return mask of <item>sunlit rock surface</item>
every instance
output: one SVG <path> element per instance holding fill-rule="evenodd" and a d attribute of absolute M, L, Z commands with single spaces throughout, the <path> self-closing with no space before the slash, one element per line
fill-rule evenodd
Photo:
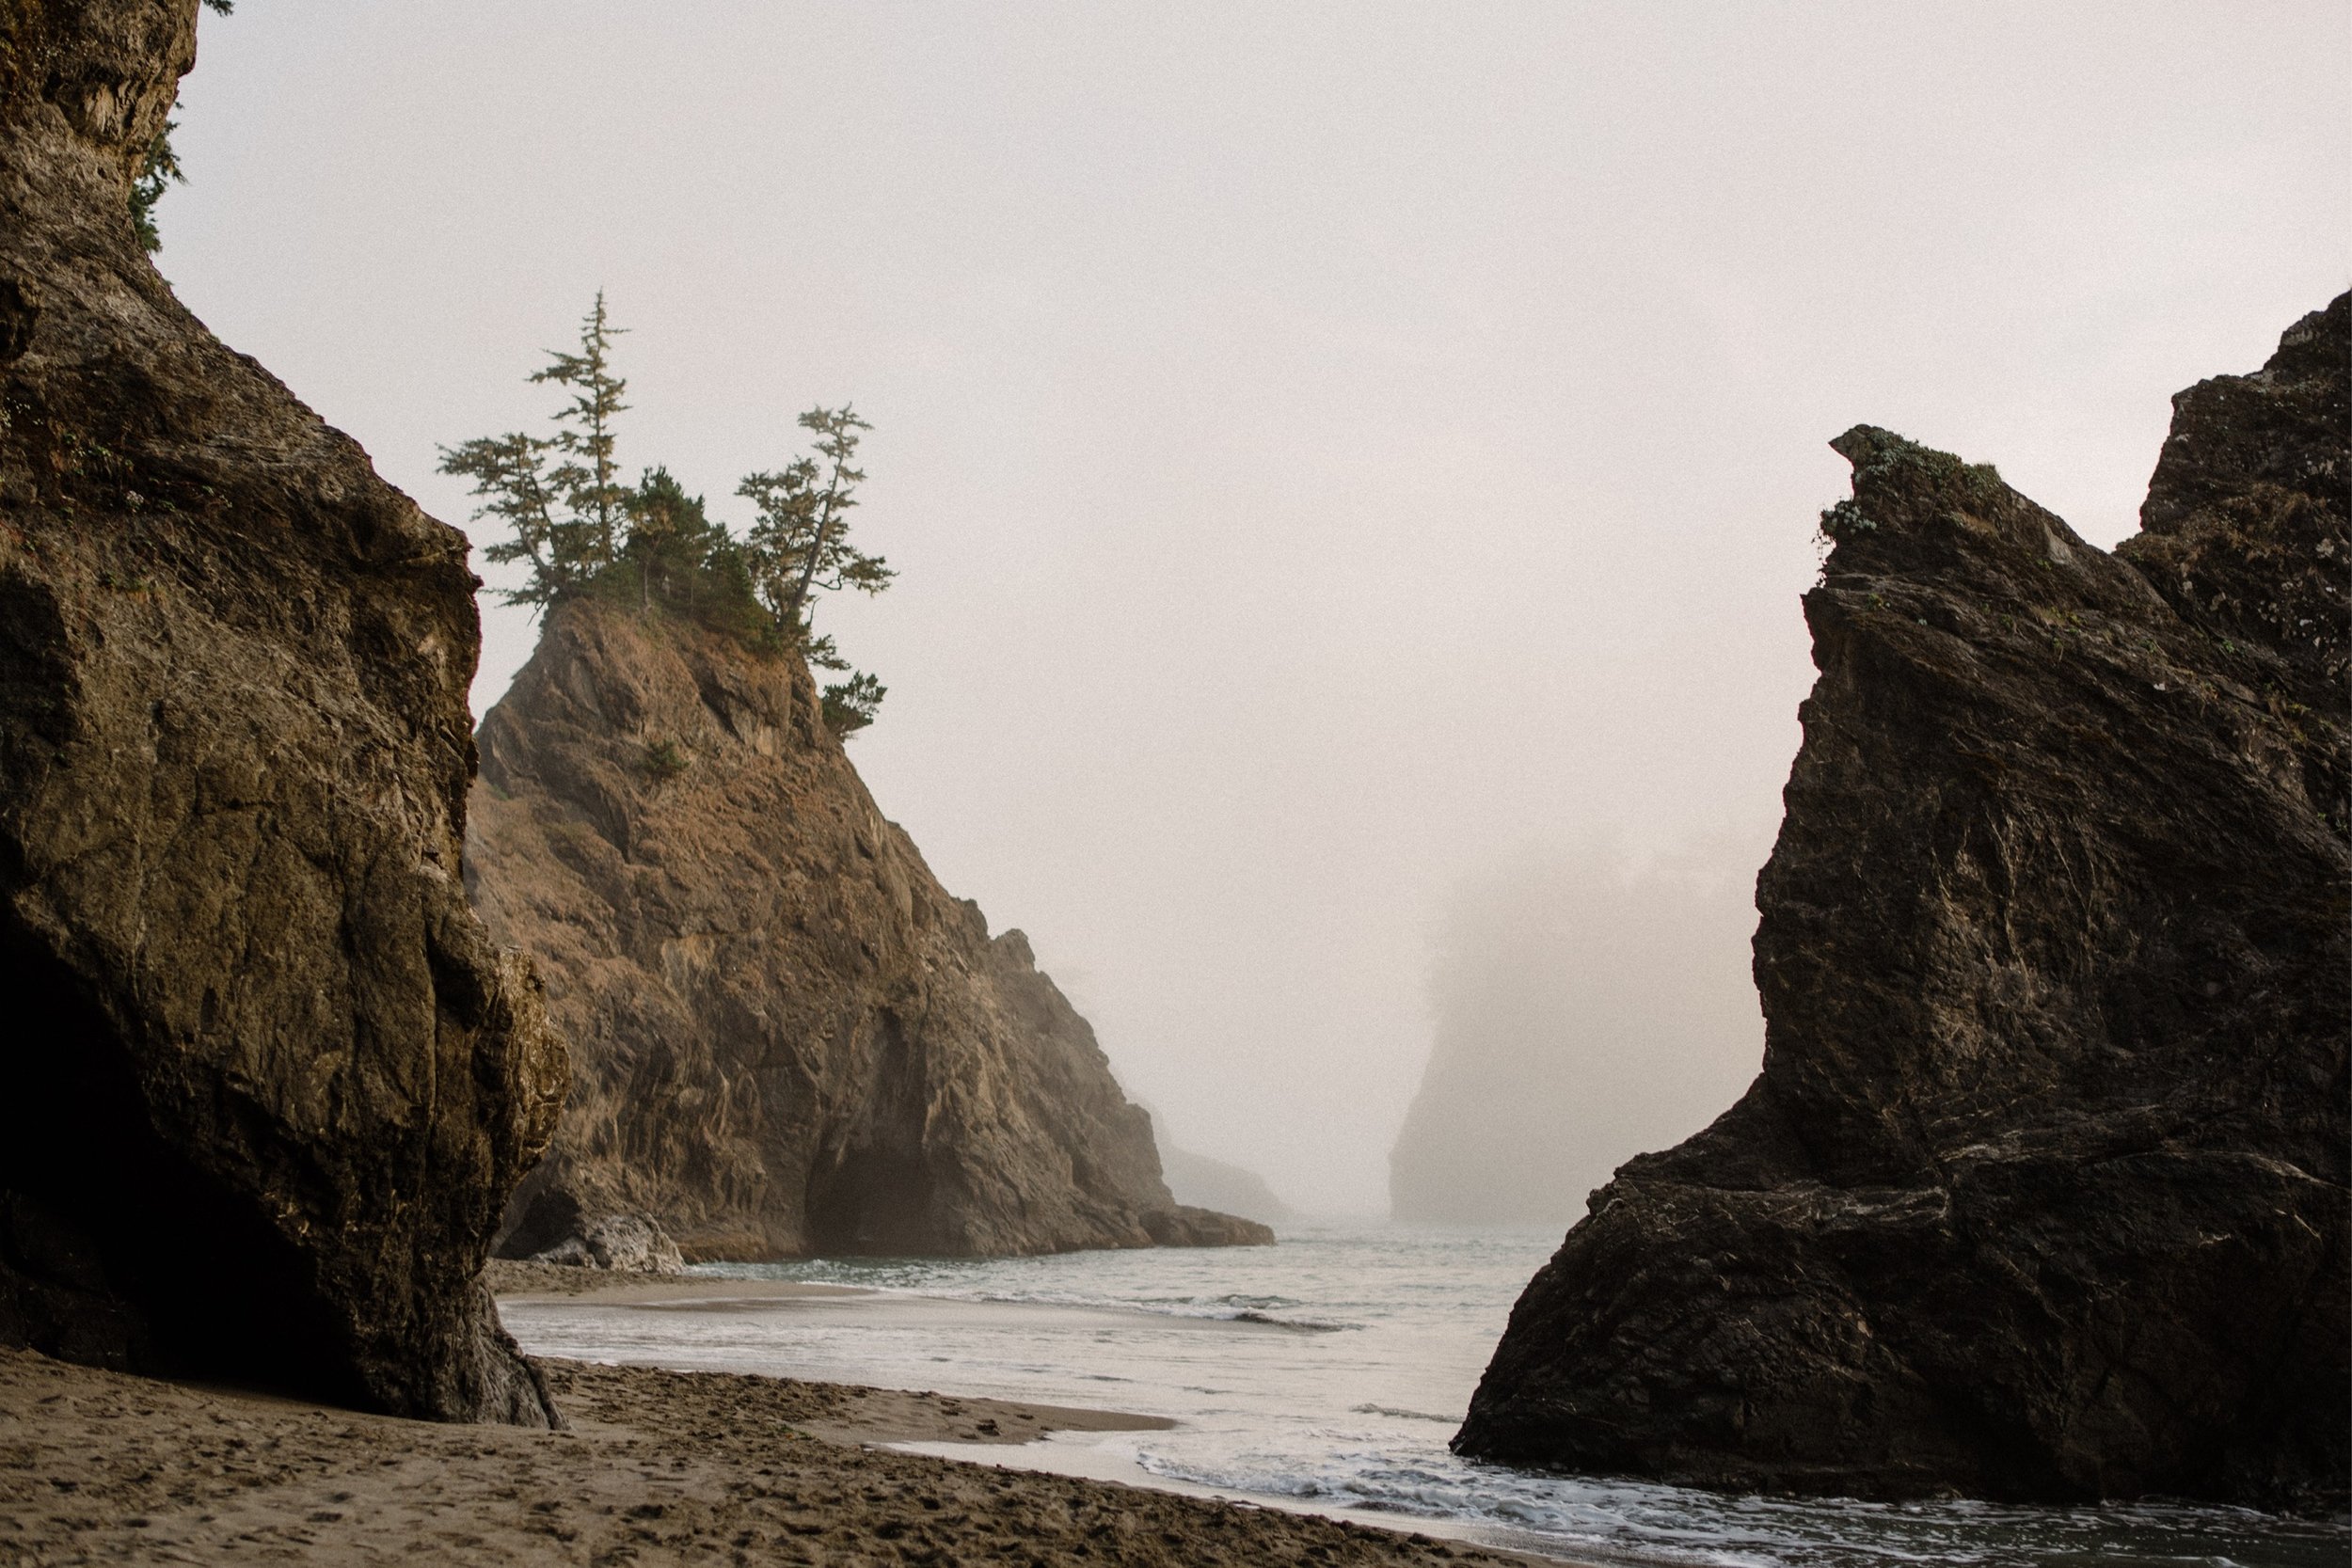
<path fill-rule="evenodd" d="M 512 1207 L 506 1256 L 544 1254 L 609 1214 L 649 1216 L 692 1259 L 761 1259 L 813 1254 L 1008 1255 L 1092 1247 L 1267 1242 L 1264 1227 L 1176 1205 L 1162 1180 L 1149 1116 L 1124 1099 L 1089 1028 L 1036 965 L 1021 932 L 990 937 L 978 908 L 944 893 L 903 832 L 882 817 L 821 715 L 814 685 L 800 659 L 759 655 L 682 621 L 582 599 L 557 608 L 531 661 L 483 722 L 467 873 L 492 930 L 536 956 L 554 1015 L 575 1044 L 573 1087 L 551 1154 Z"/>
<path fill-rule="evenodd" d="M 494 950 L 463 896 L 458 862 L 472 754 L 466 698 L 479 639 L 464 540 L 375 477 L 364 453 L 181 309 L 135 240 L 125 193 L 193 57 L 196 1 L 0 7 L 0 1340 L 102 1365 L 259 1382 L 405 1415 L 548 1422 L 545 1390 L 501 1332 L 477 1277 L 505 1198 L 549 1130 L 565 1069 L 525 965 Z"/>
<path fill-rule="evenodd" d="M 1700 1136 L 1627 1166 L 1521 1298 L 1455 1443 L 1472 1455 L 1736 1487 L 2060 1499 L 2158 1494 L 2294 1506 L 2342 1500 L 2347 1474 L 2347 1035 L 2346 480 L 2347 304 L 2295 325 L 2262 372 L 2205 382 L 2181 396 L 2137 536 L 2110 557 L 1981 469 L 1865 426 L 1835 443 L 1854 465 L 1854 496 L 1827 517 L 1836 544 L 1805 604 L 1819 668 L 1778 845 L 1761 879 L 1755 965 L 1768 1024 L 1765 1069 L 1744 1100 Z"/>

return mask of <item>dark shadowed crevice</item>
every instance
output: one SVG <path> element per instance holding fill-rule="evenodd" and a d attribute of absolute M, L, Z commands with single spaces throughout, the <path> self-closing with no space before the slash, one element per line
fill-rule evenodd
<path fill-rule="evenodd" d="M 252 1203 L 168 1147 L 156 1132 L 119 1041 L 72 977 L 11 924 L 0 925 L 0 989 L 13 1013 L 0 1064 L 8 1090 L 0 1096 L 0 1340 L 71 1359 L 148 1373 L 205 1377 L 286 1389 L 346 1404 L 371 1403 L 350 1370 L 352 1350 L 319 1299 L 301 1259 Z"/>
<path fill-rule="evenodd" d="M 554 1180 L 552 1166 L 541 1165 L 517 1187 L 505 1209 L 501 1230 L 491 1249 L 496 1258 L 523 1260 L 548 1250 L 582 1232 L 586 1221 L 579 1196 Z"/>
<path fill-rule="evenodd" d="M 934 1178 L 923 1152 L 922 1052 L 889 1013 L 879 1019 L 874 1094 L 857 1129 L 829 1161 L 821 1157 L 812 1174 L 805 1211 L 810 1248 L 818 1254 L 907 1255 L 939 1251 L 942 1238 L 933 1207 Z"/>
<path fill-rule="evenodd" d="M 918 1154 L 887 1147 L 864 1146 L 846 1150 L 838 1164 L 819 1173 L 811 1184 L 807 1212 L 810 1250 L 817 1255 L 867 1255 L 897 1256 L 937 1251 L 937 1227 L 931 1213 L 931 1177 Z"/>

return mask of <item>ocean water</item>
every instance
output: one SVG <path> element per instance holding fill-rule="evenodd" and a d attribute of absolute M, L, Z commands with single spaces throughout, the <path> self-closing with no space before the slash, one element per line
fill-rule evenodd
<path fill-rule="evenodd" d="M 969 1457 L 1238 1497 L 1544 1551 L 1584 1562 L 1841 1568 L 1892 1562 L 1990 1568 L 2153 1568 L 2159 1564 L 2342 1568 L 2352 1559 L 2352 1527 L 2187 1506 L 2037 1509 L 1954 1501 L 1897 1505 L 1721 1495 L 1613 1480 L 1529 1473 L 1456 1458 L 1446 1447 L 1517 1295 L 1558 1238 L 1365 1227 L 1300 1229 L 1274 1248 L 1100 1252 L 988 1261 L 854 1259 L 702 1267 L 701 1275 L 854 1286 L 870 1294 L 628 1306 L 584 1300 L 506 1303 L 505 1322 L 528 1350 L 576 1358 L 772 1374 L 1135 1411 L 1175 1418 L 1173 1430 L 1063 1435 L 1022 1448 L 970 1450 Z"/>

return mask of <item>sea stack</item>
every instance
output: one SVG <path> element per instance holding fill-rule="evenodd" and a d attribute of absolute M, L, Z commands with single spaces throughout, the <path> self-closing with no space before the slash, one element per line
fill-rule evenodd
<path fill-rule="evenodd" d="M 0 990 L 11 1013 L 0 1043 L 0 1341 L 105 1366 L 256 1382 L 402 1415 L 549 1423 L 541 1383 L 500 1329 L 478 1275 L 505 1198 L 550 1131 L 566 1068 L 525 964 L 495 949 L 464 900 L 459 863 L 472 752 L 466 700 L 479 639 L 465 541 L 375 476 L 365 454 L 250 360 L 221 346 L 171 295 L 135 236 L 126 194 L 194 56 L 196 2 L 9 7 L 0 24 Z"/>
<path fill-rule="evenodd" d="M 1391 1217 L 1405 1224 L 1556 1229 L 1582 1212 L 1587 1199 L 1627 1158 L 1682 1137 L 1704 1124 L 1753 1077 L 1762 1052 L 1762 1024 L 1746 958 L 1756 924 L 1751 872 L 1724 870 L 1725 863 L 1751 867 L 1763 847 L 1760 833 L 1710 865 L 1699 851 L 1641 864 L 1597 845 L 1570 855 L 1530 857 L 1507 873 L 1464 890 L 1440 928 L 1429 979 L 1434 1041 L 1423 1077 L 1390 1154 Z"/>
<path fill-rule="evenodd" d="M 1854 466 L 1853 496 L 1823 516 L 1834 547 L 1805 604 L 1818 669 L 1777 846 L 1759 880 L 1755 970 L 1768 1027 L 1765 1068 L 1747 1096 L 1698 1137 L 1625 1165 L 1520 1299 L 1454 1445 L 1468 1455 L 1717 1486 L 1886 1497 L 1944 1493 L 2046 1501 L 2164 1495 L 2267 1506 L 2341 1505 L 2352 1462 L 2347 1261 L 2347 976 L 2352 971 L 2352 850 L 2347 849 L 2347 299 L 2295 324 L 2260 372 L 2208 380 L 2180 395 L 2137 536 L 2109 556 L 1980 467 L 1864 426 L 1833 443 Z"/>
<path fill-rule="evenodd" d="M 1270 1243 L 1264 1226 L 1176 1204 L 1163 1181 L 1149 1116 L 1122 1094 L 1089 1027 L 1041 972 L 1020 931 L 991 937 L 980 910 L 944 892 L 903 831 L 882 817 L 824 719 L 813 679 L 797 653 L 761 650 L 681 616 L 580 594 L 550 611 L 536 653 L 484 722 L 467 866 L 472 895 L 496 934 L 535 955 L 554 1017 L 575 1045 L 573 1085 L 550 1155 L 513 1204 L 501 1252 L 643 1268 L 664 1258 L 753 1259 L 820 1254 L 1016 1255 L 1095 1247 Z"/>

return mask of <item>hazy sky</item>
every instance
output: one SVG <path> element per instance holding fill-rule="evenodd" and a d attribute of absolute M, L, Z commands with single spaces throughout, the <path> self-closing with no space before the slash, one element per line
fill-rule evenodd
<path fill-rule="evenodd" d="M 535 421 L 553 401 L 522 380 L 605 288 L 632 384 L 623 461 L 666 464 L 740 524 L 735 480 L 787 458 L 798 409 L 850 399 L 873 421 L 862 534 L 903 573 L 887 596 L 823 610 L 845 651 L 891 689 L 854 758 L 949 887 L 1025 931 L 1175 1141 L 1256 1168 L 1302 1206 L 1378 1210 L 1388 1148 L 1427 1054 L 1430 936 L 1454 888 L 1598 832 L 1639 851 L 1773 816 L 1811 673 L 1797 598 L 1814 573 L 1813 519 L 1845 486 L 1826 439 L 1865 419 L 1998 467 L 2101 544 L 2128 533 L 2178 388 L 2263 360 L 2282 326 L 2345 286 L 2348 8 L 2328 4 L 1180 4 L 246 0 L 204 27 L 177 143 L 193 183 L 164 199 L 162 269 L 220 337 L 259 357 L 440 517 L 466 517 L 463 487 L 434 474 L 435 446 Z M 519 611 L 489 610 L 477 709 L 495 700 L 534 636 Z"/>

